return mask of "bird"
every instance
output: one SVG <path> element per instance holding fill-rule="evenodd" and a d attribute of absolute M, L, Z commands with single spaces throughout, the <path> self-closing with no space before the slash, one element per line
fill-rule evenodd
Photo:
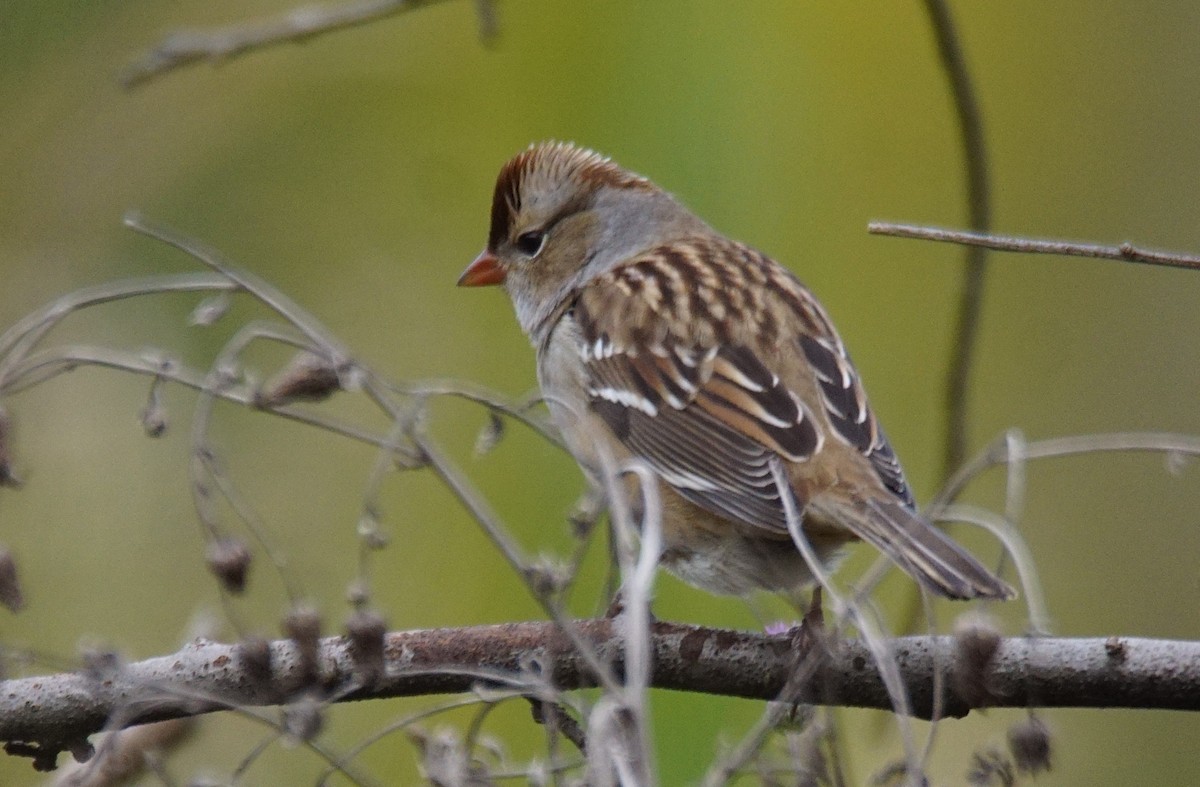
<path fill-rule="evenodd" d="M 916 510 L 913 496 L 895 452 L 867 401 L 862 381 L 824 307 L 790 271 L 760 251 L 723 236 L 656 184 L 594 151 L 565 142 L 543 142 L 529 146 L 502 166 L 494 186 L 486 246 L 456 282 L 463 287 L 501 286 L 510 297 L 518 323 L 535 349 L 539 390 L 568 449 L 592 481 L 600 484 L 606 461 L 639 461 L 651 470 L 661 504 L 662 566 L 683 580 L 710 593 L 745 597 L 764 590 L 796 601 L 817 582 L 813 571 L 789 533 L 786 494 L 821 567 L 833 568 L 850 542 L 867 541 L 930 591 L 951 599 L 1010 599 L 1016 592 Z"/>

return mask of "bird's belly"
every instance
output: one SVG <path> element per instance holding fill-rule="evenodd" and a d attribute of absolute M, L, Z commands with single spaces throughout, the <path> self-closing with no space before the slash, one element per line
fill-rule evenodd
<path fill-rule="evenodd" d="M 723 519 L 699 507 L 677 498 L 665 506 L 662 566 L 685 582 L 714 594 L 745 596 L 757 591 L 780 593 L 798 602 L 802 601 L 804 592 L 816 582 L 806 561 L 789 538 L 761 535 Z M 847 541 L 844 535 L 834 538 L 809 538 L 814 550 L 825 568 L 830 569 L 840 556 L 840 547 Z"/>

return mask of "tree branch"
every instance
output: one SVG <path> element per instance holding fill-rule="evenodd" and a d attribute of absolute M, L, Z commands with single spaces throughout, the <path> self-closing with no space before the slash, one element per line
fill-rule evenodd
<path fill-rule="evenodd" d="M 933 676 L 939 664 L 947 671 L 940 704 L 946 716 L 964 716 L 974 707 L 1112 707 L 1200 710 L 1200 642 L 1121 638 L 1000 640 L 993 656 L 983 666 L 965 654 L 955 636 L 899 638 L 891 642 L 916 717 L 929 718 L 934 707 Z M 133 663 L 105 676 L 69 673 L 0 682 L 0 740 L 37 746 L 40 751 L 75 749 L 90 735 L 102 730 L 238 707 L 282 704 L 313 689 L 305 683 L 297 646 L 288 639 L 270 643 L 269 668 L 259 654 L 245 655 L 241 646 L 200 640 L 171 655 Z M 595 678 L 562 631 L 553 622 L 528 622 L 471 627 L 393 632 L 386 637 L 386 670 L 369 687 L 360 679 L 353 648 L 345 637 L 326 638 L 319 643 L 320 689 L 330 702 L 470 691 L 486 687 L 531 695 L 550 687 L 565 690 L 595 686 Z M 766 700 L 777 699 L 799 661 L 791 638 L 659 622 L 654 624 L 651 644 L 653 687 Z M 845 639 L 828 647 L 809 680 L 793 685 L 799 702 L 892 710 L 893 705 L 865 642 Z M 594 646 L 598 658 L 619 668 L 623 651 L 619 624 L 608 618 L 577 622 L 577 633 Z"/>
<path fill-rule="evenodd" d="M 430 4 L 433 0 L 349 0 L 333 4 L 300 6 L 274 17 L 255 22 L 247 22 L 206 30 L 182 30 L 170 34 L 152 49 L 127 67 L 121 77 L 124 86 L 129 88 L 184 66 L 202 62 L 220 63 L 251 52 L 285 43 L 301 43 L 316 37 L 349 28 L 366 25 L 396 14 Z M 476 6 L 480 21 L 480 33 L 486 39 L 496 35 L 497 22 L 492 0 L 477 0 Z"/>
<path fill-rule="evenodd" d="M 1056 240 L 1036 239 L 916 225 L 876 221 L 868 223 L 868 232 L 872 234 L 952 243 L 1001 251 L 1031 254 L 1049 254 L 1095 258 L 1197 270 L 1200 266 L 1200 257 L 1187 254 L 1149 250 L 1127 242 L 1116 245 L 1108 245 Z"/>

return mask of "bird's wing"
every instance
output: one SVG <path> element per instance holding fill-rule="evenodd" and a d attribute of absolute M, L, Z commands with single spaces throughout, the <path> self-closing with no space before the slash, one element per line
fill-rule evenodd
<path fill-rule="evenodd" d="M 859 465 L 876 473 L 880 492 L 909 507 L 912 499 L 896 458 L 867 404 L 860 381 L 825 313 L 807 290 L 780 266 L 750 248 L 721 239 L 705 238 L 686 243 L 673 243 L 621 264 L 590 282 L 579 294 L 572 311 L 585 343 L 583 354 L 591 406 L 620 442 L 648 464 L 685 498 L 713 512 L 785 536 L 787 523 L 769 465 L 772 456 L 782 457 L 794 468 L 803 467 L 835 441 L 860 453 Z M 802 506 L 816 489 L 797 482 L 793 490 Z"/>

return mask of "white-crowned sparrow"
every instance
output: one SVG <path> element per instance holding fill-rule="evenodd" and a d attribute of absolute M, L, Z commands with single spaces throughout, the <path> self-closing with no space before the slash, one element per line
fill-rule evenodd
<path fill-rule="evenodd" d="M 532 146 L 505 164 L 495 185 L 487 247 L 461 276 L 459 286 L 502 285 L 511 297 L 519 323 L 536 348 L 539 383 L 553 417 L 577 461 L 596 478 L 602 455 L 643 460 L 658 476 L 663 509 L 664 565 L 684 580 L 715 593 L 743 595 L 760 588 L 796 597 L 814 578 L 790 537 L 772 465 L 781 461 L 803 515 L 803 531 L 822 561 L 832 561 L 847 541 L 867 540 L 931 590 L 951 598 L 1011 598 L 1014 591 L 918 514 L 897 458 L 869 406 L 856 370 L 823 307 L 791 273 L 763 254 L 719 234 L 653 183 L 588 150 L 559 142 Z"/>

